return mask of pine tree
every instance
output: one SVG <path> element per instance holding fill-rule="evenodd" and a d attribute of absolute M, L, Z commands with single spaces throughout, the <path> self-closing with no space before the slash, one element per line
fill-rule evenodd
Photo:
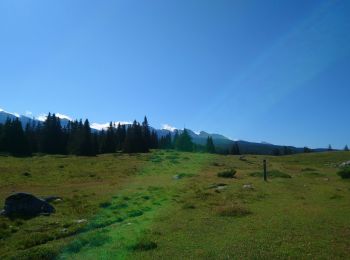
<path fill-rule="evenodd" d="M 293 152 L 291 148 L 286 146 L 284 146 L 283 149 L 283 154 L 286 155 L 291 155 Z"/>
<path fill-rule="evenodd" d="M 304 147 L 303 150 L 304 153 L 311 153 L 311 149 L 307 147 Z"/>
<path fill-rule="evenodd" d="M 82 137 L 82 141 L 80 145 L 80 155 L 88 156 L 92 156 L 97 154 L 95 153 L 92 141 L 91 130 L 90 125 L 88 120 L 86 119 L 83 125 L 83 128 L 81 133 Z"/>
<path fill-rule="evenodd" d="M 52 115 L 49 113 L 43 125 L 42 132 L 42 148 L 44 153 L 51 154 L 65 154 L 65 151 L 66 145 L 64 141 L 64 137 L 62 129 L 60 122 L 60 119 L 53 114 Z"/>
<path fill-rule="evenodd" d="M 36 124 L 34 120 L 33 119 L 32 123 L 27 122 L 25 129 L 25 135 L 28 143 L 29 149 L 32 152 L 30 153 L 34 153 L 38 152 L 38 134 L 36 130 Z"/>
<path fill-rule="evenodd" d="M 333 151 L 332 147 L 329 143 L 328 150 L 329 151 Z"/>
<path fill-rule="evenodd" d="M 231 149 L 230 153 L 233 155 L 239 155 L 241 154 L 240 151 L 239 147 L 238 142 L 234 142 Z"/>
<path fill-rule="evenodd" d="M 175 149 L 176 148 L 176 144 L 178 140 L 179 136 L 179 132 L 176 128 L 175 132 L 172 142 L 172 148 Z"/>
<path fill-rule="evenodd" d="M 349 151 L 348 145 L 347 144 L 344 148 L 344 151 Z"/>
<path fill-rule="evenodd" d="M 183 129 L 185 130 L 179 135 L 175 144 L 175 148 L 180 151 L 183 151 L 192 152 L 194 147 L 193 144 L 192 140 L 189 134 L 188 133 L 187 129 Z"/>
<path fill-rule="evenodd" d="M 116 130 L 116 141 L 117 139 L 116 146 L 118 147 L 116 147 L 118 151 L 123 149 L 124 141 L 125 143 L 126 131 L 126 126 L 119 123 Z"/>
<path fill-rule="evenodd" d="M 104 141 L 102 145 L 102 153 L 112 153 L 116 152 L 117 148 L 116 140 L 115 135 L 115 128 L 112 122 L 110 122 L 110 124 L 106 132 L 106 137 L 105 135 Z"/>
<path fill-rule="evenodd" d="M 21 123 L 18 118 L 17 118 L 13 120 L 7 119 L 3 128 L 3 138 L 2 142 L 4 151 L 8 152 L 13 155 L 16 156 L 26 156 L 31 155 L 31 153 L 30 148 Z"/>
<path fill-rule="evenodd" d="M 150 148 L 152 144 L 150 143 L 152 142 L 151 139 L 151 135 L 147 118 L 145 115 L 144 120 L 142 123 L 142 136 L 144 140 L 143 142 L 145 146 L 145 149 L 149 149 Z"/>
<path fill-rule="evenodd" d="M 216 152 L 215 147 L 213 142 L 212 137 L 208 136 L 206 144 L 206 152 L 210 153 L 214 153 Z"/>
<path fill-rule="evenodd" d="M 276 147 L 276 148 L 273 149 L 272 154 L 272 155 L 276 156 L 280 156 L 281 154 L 281 153 L 280 149 Z"/>

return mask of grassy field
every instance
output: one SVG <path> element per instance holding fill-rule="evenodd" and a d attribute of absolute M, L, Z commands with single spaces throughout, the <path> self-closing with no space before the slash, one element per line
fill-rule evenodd
<path fill-rule="evenodd" d="M 121 154 L 105 155 L 91 158 L 70 156 L 39 156 L 27 158 L 0 157 L 0 202 L 2 206 L 5 198 L 13 192 L 29 192 L 42 197 L 53 195 L 60 196 L 64 200 L 53 203 L 57 212 L 49 216 L 41 216 L 28 220 L 11 220 L 0 216 L 0 259 L 230 259 L 253 258 L 292 258 L 323 259 L 346 258 L 350 256 L 350 181 L 342 179 L 336 175 L 338 164 L 350 159 L 350 152 L 303 154 L 279 157 L 259 156 L 225 156 L 195 153 L 182 153 L 174 151 L 154 151 L 149 154 L 127 155 Z M 263 182 L 261 173 L 262 161 L 265 157 L 268 161 L 269 181 Z M 216 174 L 231 169 L 237 170 L 235 178 L 221 178 Z"/>

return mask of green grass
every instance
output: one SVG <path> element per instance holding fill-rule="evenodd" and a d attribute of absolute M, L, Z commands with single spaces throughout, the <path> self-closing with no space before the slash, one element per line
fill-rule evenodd
<path fill-rule="evenodd" d="M 292 178 L 291 175 L 285 173 L 278 170 L 272 170 L 267 172 L 267 177 L 270 178 Z M 255 177 L 261 177 L 261 178 L 263 177 L 263 173 L 261 172 L 254 172 L 250 174 L 250 176 Z"/>
<path fill-rule="evenodd" d="M 42 197 L 53 195 L 60 196 L 64 200 L 53 203 L 57 212 L 49 216 L 42 216 L 28 220 L 11 220 L 0 216 L 0 259 L 174 259 L 282 258 L 343 259 L 350 255 L 350 182 L 337 176 L 339 162 L 348 161 L 348 153 L 341 152 L 301 154 L 281 157 L 244 156 L 249 164 L 235 156 L 224 156 L 196 153 L 183 153 L 171 151 L 154 151 L 149 154 L 127 155 L 105 155 L 91 158 L 70 156 L 38 156 L 30 158 L 0 157 L 0 201 L 3 205 L 5 197 L 15 191 L 26 191 Z M 235 178 L 219 178 L 216 173 L 236 168 Z M 268 183 L 262 180 L 262 159 L 268 160 Z M 252 189 L 242 188 L 247 184 L 252 185 Z"/>

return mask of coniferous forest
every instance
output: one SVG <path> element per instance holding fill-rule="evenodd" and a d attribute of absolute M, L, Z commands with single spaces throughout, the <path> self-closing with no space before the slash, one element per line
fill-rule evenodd
<path fill-rule="evenodd" d="M 193 143 L 188 131 L 185 128 L 180 134 L 177 130 L 173 136 L 169 133 L 163 136 L 158 136 L 156 131 L 151 129 L 146 116 L 141 124 L 135 120 L 131 125 L 116 125 L 111 122 L 108 128 L 100 131 L 91 128 L 88 119 L 84 120 L 69 121 L 65 126 L 62 126 L 60 118 L 53 114 L 49 113 L 44 122 L 32 121 L 23 126 L 18 118 L 12 120 L 8 119 L 4 124 L 0 124 L 0 152 L 10 154 L 16 156 L 30 156 L 33 154 L 69 154 L 81 156 L 94 156 L 98 154 L 121 152 L 128 153 L 145 153 L 152 149 L 173 149 L 190 152 L 197 151 L 215 153 L 215 147 L 211 138 L 208 138 L 206 146 L 197 145 Z"/>

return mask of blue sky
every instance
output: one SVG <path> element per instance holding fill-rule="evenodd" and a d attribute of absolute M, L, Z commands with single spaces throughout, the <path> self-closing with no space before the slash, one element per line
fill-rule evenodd
<path fill-rule="evenodd" d="M 284 1 L 249 1 L 245 0 L 187 1 L 129 1 L 70 1 L 25 1 L 1 0 L 0 5 L 0 107 L 8 111 L 24 114 L 28 110 L 35 116 L 51 111 L 68 115 L 73 118 L 89 118 L 91 122 L 96 122 L 141 120 L 145 114 L 153 126 L 159 127 L 163 124 L 223 134 L 231 138 L 310 147 L 324 147 L 330 144 L 341 149 L 350 142 L 350 58 L 350 1 L 306 1 L 302 0 Z"/>

